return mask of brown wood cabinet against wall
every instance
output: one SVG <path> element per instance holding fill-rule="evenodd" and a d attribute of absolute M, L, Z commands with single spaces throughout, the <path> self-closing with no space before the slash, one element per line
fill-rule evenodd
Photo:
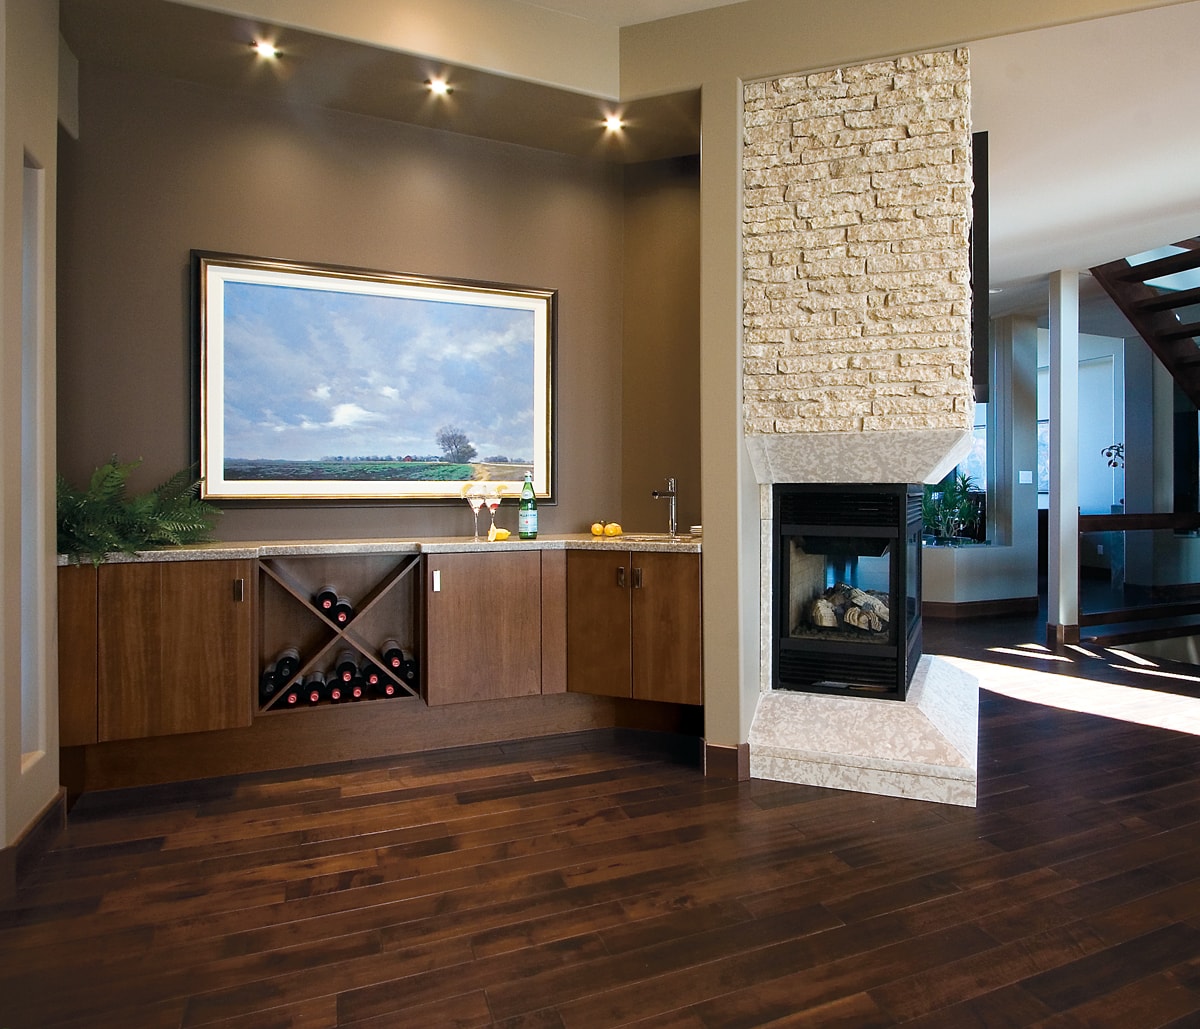
<path fill-rule="evenodd" d="M 251 651 L 254 607 L 250 593 L 256 568 L 252 561 L 203 560 L 102 565 L 99 569 L 97 607 L 98 674 L 98 738 L 103 741 L 249 726 L 254 683 Z"/>
<path fill-rule="evenodd" d="M 428 554 L 425 567 L 425 645 L 423 659 L 423 693 L 429 706 L 453 703 L 534 695 L 542 692 L 541 553 L 528 551 Z"/>
<path fill-rule="evenodd" d="M 97 568 L 90 564 L 59 567 L 58 576 L 58 662 L 60 746 L 67 747 L 97 743 Z"/>
<path fill-rule="evenodd" d="M 702 703 L 701 654 L 700 555 L 601 550 L 567 552 L 567 635 L 568 689 L 577 692 L 697 705 Z"/>

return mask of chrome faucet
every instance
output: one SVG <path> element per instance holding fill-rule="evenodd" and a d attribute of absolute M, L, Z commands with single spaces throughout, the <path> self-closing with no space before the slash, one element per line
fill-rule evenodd
<path fill-rule="evenodd" d="M 667 491 L 654 490 L 651 495 L 655 499 L 667 499 L 669 503 L 669 535 L 673 537 L 677 535 L 676 488 L 676 479 L 672 477 L 666 480 L 667 484 Z"/>

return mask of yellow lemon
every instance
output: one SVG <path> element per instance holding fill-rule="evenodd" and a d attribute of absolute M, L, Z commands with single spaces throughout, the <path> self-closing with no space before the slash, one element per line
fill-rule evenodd
<path fill-rule="evenodd" d="M 622 528 L 618 523 L 612 522 L 604 525 L 603 530 L 605 536 L 617 536 L 622 534 Z"/>
<path fill-rule="evenodd" d="M 495 540 L 503 541 L 509 539 L 510 535 L 510 530 L 502 528 L 497 528 L 495 531 Z"/>
<path fill-rule="evenodd" d="M 604 534 L 605 526 L 603 522 L 598 521 L 591 524 L 591 533 L 595 536 L 600 536 Z"/>

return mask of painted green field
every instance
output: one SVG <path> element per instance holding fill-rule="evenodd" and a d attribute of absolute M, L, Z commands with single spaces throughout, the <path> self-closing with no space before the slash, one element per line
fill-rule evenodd
<path fill-rule="evenodd" d="M 470 464 L 438 462 L 368 461 L 309 461 L 229 459 L 223 464 L 226 480 L 307 481 L 460 481 L 475 478 L 476 467 Z M 520 478 L 522 473 L 515 472 L 515 477 Z M 521 466 L 511 466 L 514 470 Z"/>
<path fill-rule="evenodd" d="M 475 479 L 485 479 L 520 482 L 526 472 L 533 472 L 533 465 L 516 463 L 501 464 L 481 462 L 469 463 L 370 460 L 306 461 L 255 459 L 227 459 L 224 466 L 226 480 L 246 481 L 449 481 L 458 482 Z"/>

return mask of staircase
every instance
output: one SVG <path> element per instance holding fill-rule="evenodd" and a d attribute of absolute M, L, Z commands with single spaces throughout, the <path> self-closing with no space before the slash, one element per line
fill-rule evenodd
<path fill-rule="evenodd" d="M 1200 407 L 1200 259 L 1200 237 L 1191 237 L 1163 250 L 1174 252 L 1139 262 L 1137 258 L 1122 259 L 1092 268 L 1091 273 L 1109 294 L 1125 316 L 1172 375 L 1192 402 Z"/>

